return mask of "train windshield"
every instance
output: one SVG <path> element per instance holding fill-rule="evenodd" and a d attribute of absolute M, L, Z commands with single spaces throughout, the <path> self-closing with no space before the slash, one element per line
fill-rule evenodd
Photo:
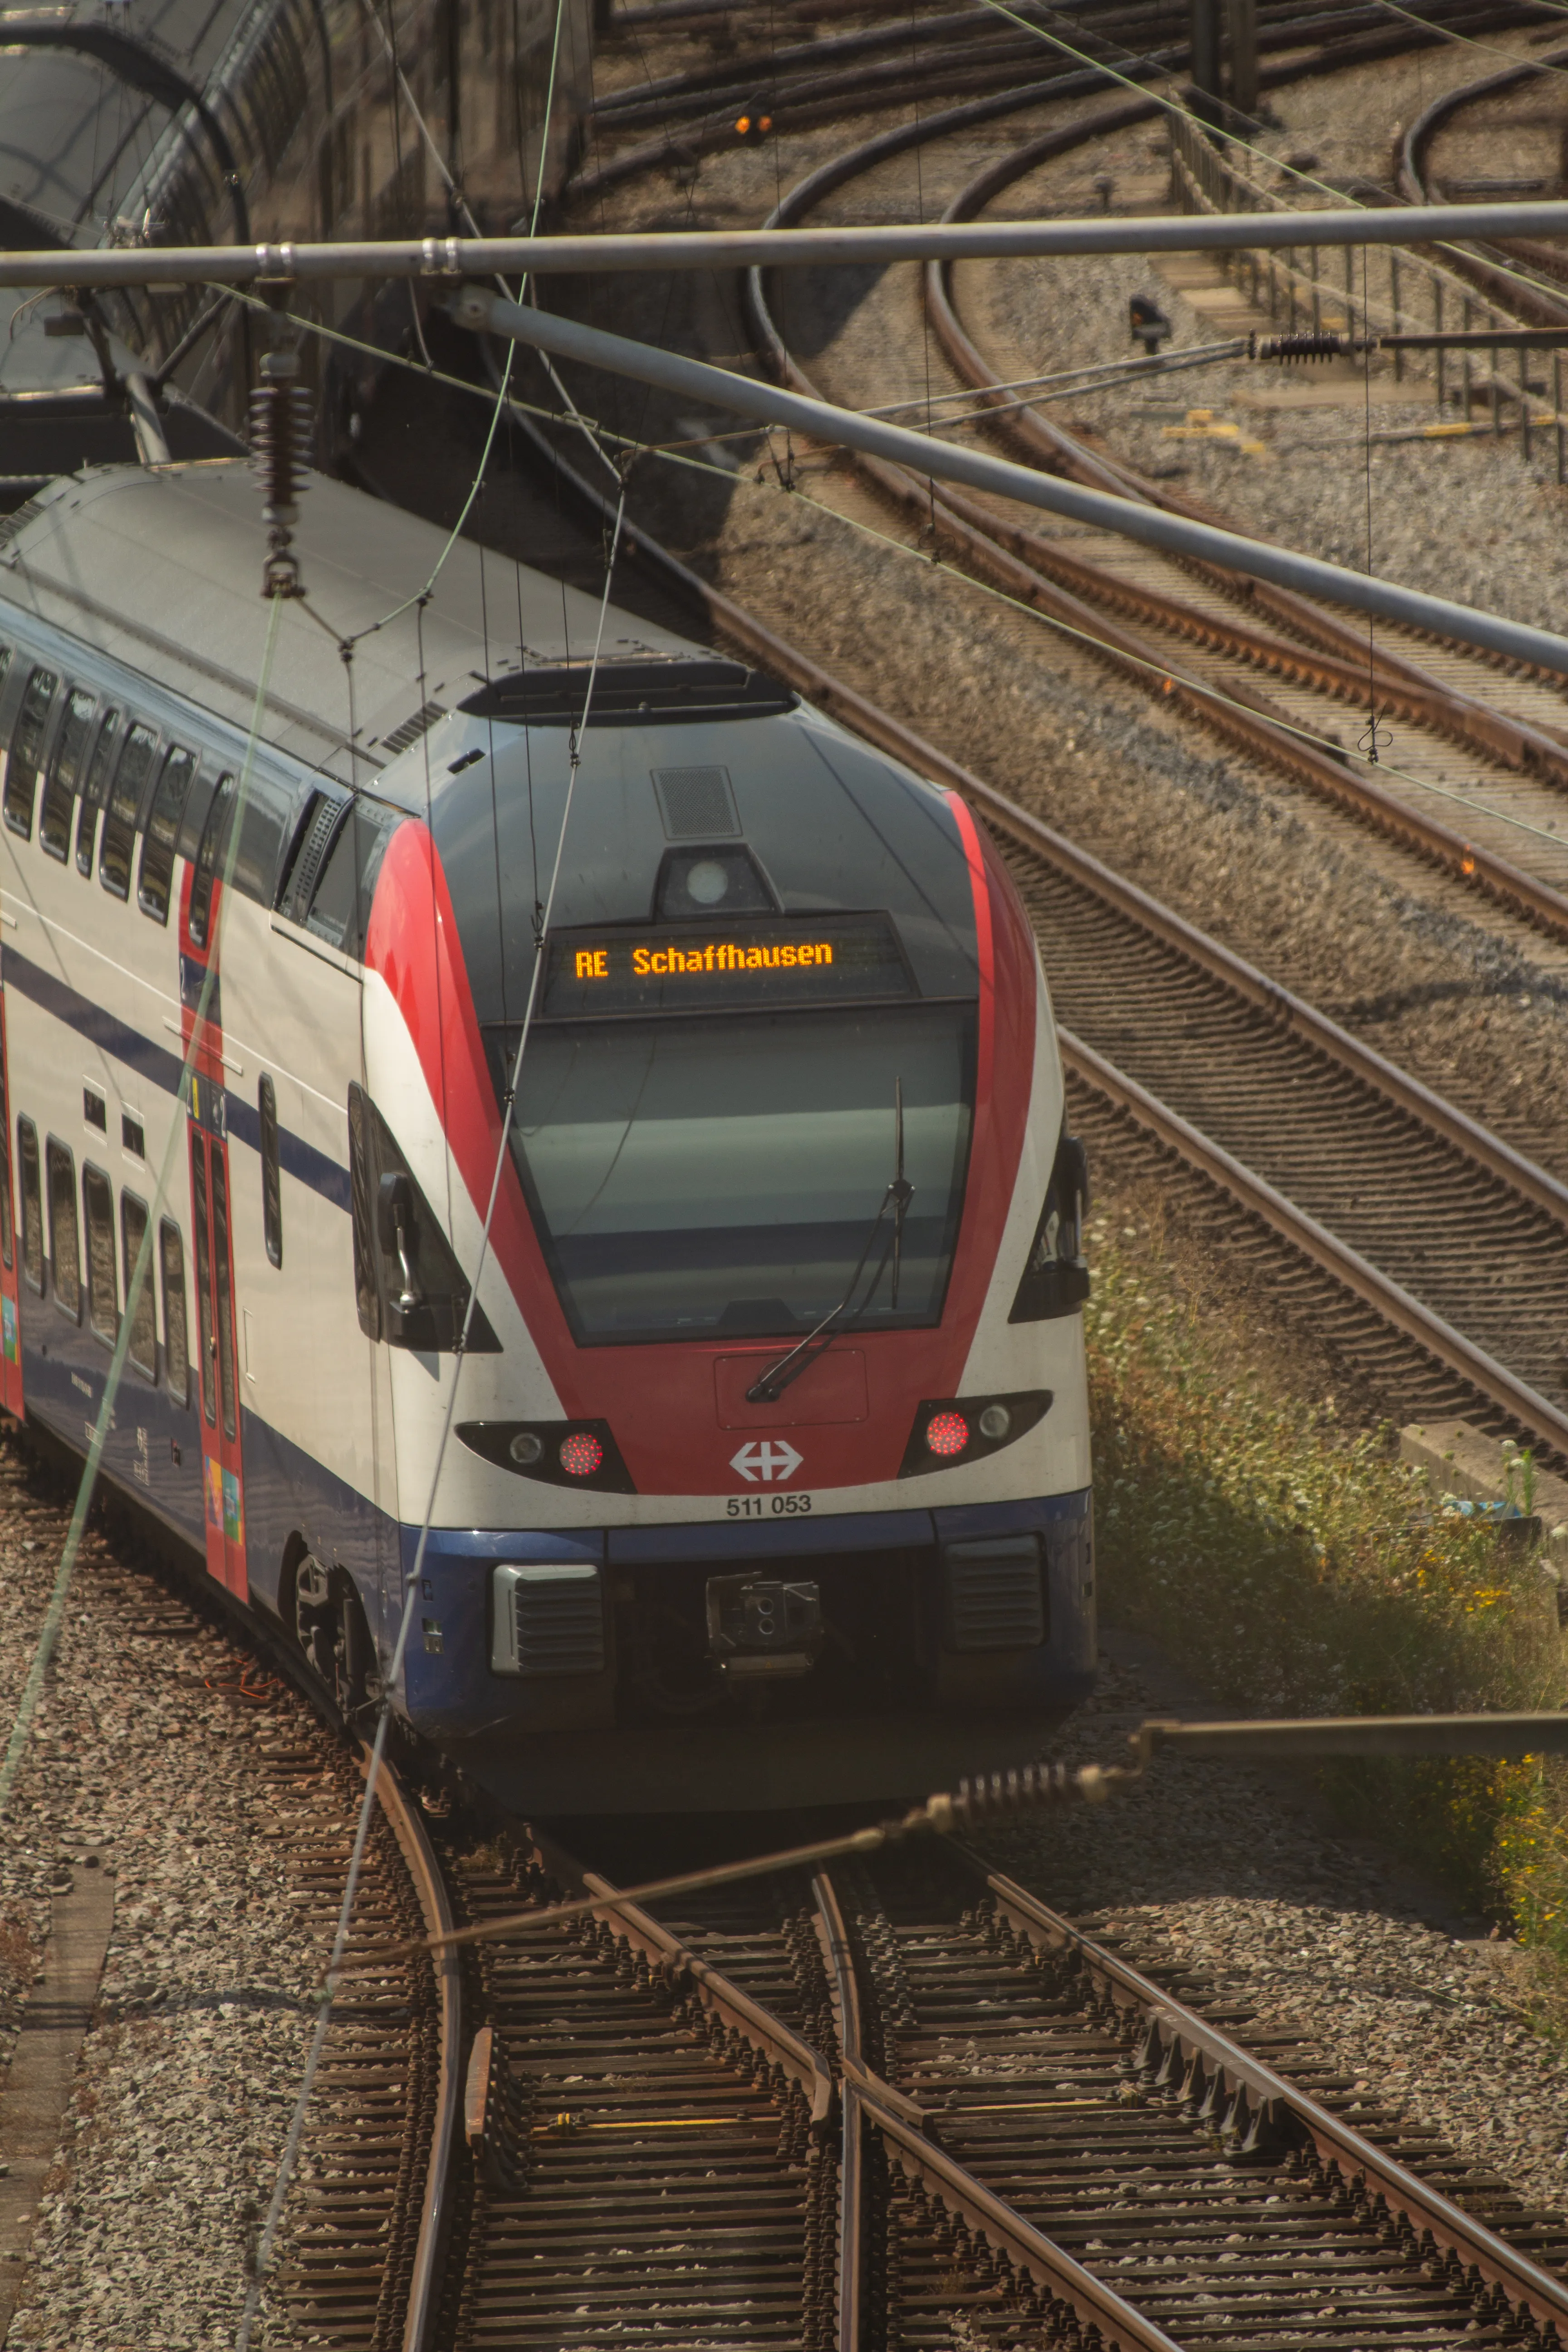
<path fill-rule="evenodd" d="M 841 1302 L 897 1169 L 896 1096 L 902 1099 L 904 1174 L 914 1189 L 899 1234 L 897 1305 L 893 1302 L 892 1213 L 885 1213 L 854 1297 L 857 1329 L 935 1323 L 942 1311 L 962 1202 L 972 1123 L 975 1005 L 951 1003 L 884 1008 L 539 1024 L 529 1038 L 512 1132 L 513 1151 L 558 1290 L 581 1345 L 725 1336 L 800 1336 Z M 496 1066 L 516 1050 L 516 1031 L 490 1033 Z"/>

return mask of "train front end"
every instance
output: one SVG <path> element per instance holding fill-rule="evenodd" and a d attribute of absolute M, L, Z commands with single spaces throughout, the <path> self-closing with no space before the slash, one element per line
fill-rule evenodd
<path fill-rule="evenodd" d="M 393 1386 L 405 1575 L 419 1540 L 409 1507 L 428 1479 L 436 1498 L 398 1705 L 508 1803 L 550 1811 L 740 1807 L 902 1795 L 957 1771 L 1023 1758 L 1089 1689 L 1096 1660 L 1081 1248 L 1083 1154 L 1065 1129 L 1062 1077 L 1038 953 L 1018 897 L 966 805 L 863 745 L 765 679 L 722 662 L 660 659 L 603 664 L 583 730 L 584 671 L 548 666 L 491 682 L 430 733 L 423 817 L 392 833 L 367 939 L 364 1251 L 376 1253 L 395 1360 Z M 445 1455 L 437 1460 L 458 1297 L 435 1301 L 417 1257 L 420 1227 L 448 1223 L 451 1264 L 472 1267 L 493 1188 L 489 1249 Z"/>

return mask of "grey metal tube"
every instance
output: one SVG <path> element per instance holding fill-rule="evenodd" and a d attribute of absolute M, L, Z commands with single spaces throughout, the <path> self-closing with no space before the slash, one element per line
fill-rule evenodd
<path fill-rule="evenodd" d="M 171 457 L 153 385 L 143 372 L 132 370 L 125 373 L 124 383 L 132 427 L 141 462 L 147 467 L 170 464 Z"/>
<path fill-rule="evenodd" d="M 1184 556 L 1195 558 L 1568 676 L 1568 639 L 1104 492 L 1090 489 L 976 450 L 964 448 L 502 299 L 481 288 L 469 287 L 451 305 L 458 323 L 645 383 L 763 423 L 792 429 L 828 445 L 858 449 L 929 476 L 1012 499 Z"/>
<path fill-rule="evenodd" d="M 912 260 L 1175 252 L 1326 246 L 1407 245 L 1521 237 L 1545 239 L 1568 237 L 1568 201 L 1146 217 L 1023 221 L 993 220 L 944 224 L 488 238 L 456 237 L 327 243 L 0 252 L 0 286 L 102 288 L 148 285 L 276 283 L 363 277 L 462 279 L 471 276 L 887 264 Z"/>

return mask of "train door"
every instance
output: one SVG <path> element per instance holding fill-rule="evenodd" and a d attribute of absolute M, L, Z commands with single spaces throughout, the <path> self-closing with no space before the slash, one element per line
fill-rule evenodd
<path fill-rule="evenodd" d="M 18 1279 L 13 1204 L 5 997 L 0 988 L 0 1407 L 20 1419 L 24 1411 Z"/>
<path fill-rule="evenodd" d="M 206 1558 L 209 1572 L 242 1602 L 248 1598 L 245 1542 L 245 1518 L 230 1206 L 231 1192 L 222 1088 L 199 1076 L 192 1076 L 189 1129 Z"/>

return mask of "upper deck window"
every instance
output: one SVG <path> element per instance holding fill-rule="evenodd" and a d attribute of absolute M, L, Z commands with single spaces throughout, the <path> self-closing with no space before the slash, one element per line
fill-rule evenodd
<path fill-rule="evenodd" d="M 130 729 L 110 790 L 100 857 L 100 876 L 104 887 L 119 898 L 128 898 L 136 828 L 147 780 L 151 771 L 157 741 L 156 730 L 142 723 Z"/>
<path fill-rule="evenodd" d="M 70 690 L 49 769 L 39 824 L 39 842 L 48 854 L 64 863 L 69 855 L 72 809 L 81 777 L 97 699 L 93 694 L 80 688 Z"/>
<path fill-rule="evenodd" d="M 213 892 L 226 852 L 227 838 L 236 802 L 236 781 L 231 772 L 220 776 L 202 832 L 195 865 L 189 908 L 188 920 L 192 940 L 199 946 L 206 945 Z"/>
<path fill-rule="evenodd" d="M 143 912 L 162 923 L 166 923 L 175 855 L 182 818 L 196 767 L 194 754 L 177 744 L 167 751 L 149 812 L 140 868 L 138 899 Z"/>
<path fill-rule="evenodd" d="M 58 674 L 40 666 L 33 669 L 23 696 L 7 761 L 4 795 L 5 824 L 26 838 L 31 839 L 34 803 L 39 765 L 49 719 L 59 682 Z"/>
<path fill-rule="evenodd" d="M 89 878 L 93 869 L 98 813 L 107 801 L 109 782 L 121 737 L 121 715 L 118 709 L 108 709 L 100 724 L 89 765 L 86 782 L 78 814 L 75 860 L 78 873 Z"/>

